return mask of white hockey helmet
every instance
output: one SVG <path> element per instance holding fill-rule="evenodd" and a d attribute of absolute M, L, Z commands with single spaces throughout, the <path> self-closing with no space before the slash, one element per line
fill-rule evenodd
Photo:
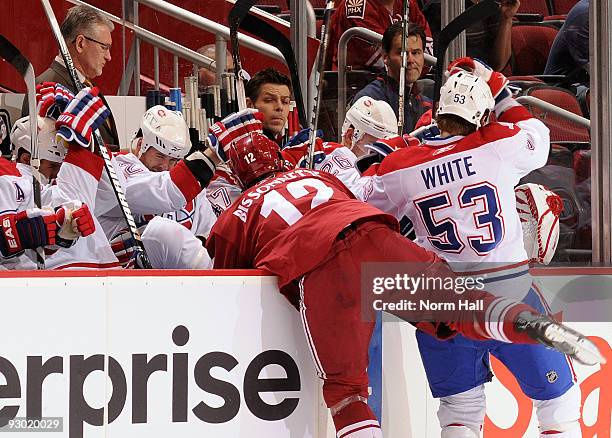
<path fill-rule="evenodd" d="M 160 105 L 155 105 L 144 113 L 140 126 L 143 134 L 140 155 L 144 154 L 151 146 L 160 152 L 175 159 L 181 159 L 188 153 L 191 148 L 191 144 L 188 127 L 185 121 L 180 113 L 168 109 Z"/>
<path fill-rule="evenodd" d="M 351 126 L 354 128 L 352 139 L 353 145 L 361 140 L 366 133 L 378 139 L 387 139 L 398 135 L 397 119 L 393 110 L 387 102 L 373 99 L 367 96 L 363 96 L 356 101 L 349 109 L 346 114 L 342 129 L 343 137 Z"/>
<path fill-rule="evenodd" d="M 449 114 L 455 115 L 473 124 L 479 129 L 481 126 L 481 119 L 487 110 L 492 111 L 494 107 L 495 103 L 488 85 L 483 79 L 463 70 L 450 76 L 441 89 L 440 94 L 439 106 L 436 115 Z"/>
<path fill-rule="evenodd" d="M 37 116 L 38 126 L 38 132 L 39 158 L 53 162 L 60 163 L 62 162 L 66 153 L 66 150 L 62 141 L 56 138 L 55 120 L 50 118 Z M 19 119 L 15 122 L 12 128 L 10 137 L 12 145 L 13 159 L 16 160 L 19 149 L 22 148 L 31 154 L 31 136 L 29 115 Z"/>

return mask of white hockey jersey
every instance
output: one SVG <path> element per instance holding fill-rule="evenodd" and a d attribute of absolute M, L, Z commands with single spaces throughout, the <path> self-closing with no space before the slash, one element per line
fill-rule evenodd
<path fill-rule="evenodd" d="M 428 139 L 420 146 L 397 150 L 385 158 L 367 184 L 358 190 L 360 198 L 400 219 L 405 214 L 413 223 L 417 236 L 416 243 L 446 259 L 456 271 L 470 272 L 486 270 L 488 266 L 506 267 L 527 264 L 527 257 L 523 244 L 521 224 L 516 209 L 514 188 L 520 178 L 546 163 L 549 149 L 549 130 L 543 123 L 536 119 L 523 107 L 519 105 L 512 107 L 500 116 L 499 122 L 490 123 L 471 135 Z"/>
<path fill-rule="evenodd" d="M 44 186 L 41 191 L 41 200 L 43 205 L 58 206 L 65 202 L 78 200 L 88 205 L 90 211 L 94 211 L 98 184 L 103 171 L 103 159 L 80 146 L 70 146 L 54 184 Z M 101 226 L 94 215 L 95 232 L 85 238 L 79 238 L 71 248 L 63 248 L 47 256 L 45 263 L 45 269 L 104 269 L 119 268 L 119 263 L 113 252 Z M 32 181 L 31 168 L 25 165 L 17 165 L 22 173 L 28 177 L 31 186 Z"/>
<path fill-rule="evenodd" d="M 24 176 L 18 169 L 15 164 L 1 157 L 0 158 L 0 215 L 15 213 L 34 207 L 32 180 L 26 175 Z M 19 256 L 5 259 L 0 256 L 0 270 L 16 270 L 37 269 L 35 252 L 27 249 L 25 253 Z"/>
<path fill-rule="evenodd" d="M 206 197 L 206 190 L 201 190 L 199 184 L 183 162 L 179 162 L 171 171 L 161 172 L 152 172 L 132 153 L 115 155 L 112 160 L 117 176 L 125 191 L 126 198 L 138 227 L 143 227 L 156 215 L 162 216 L 182 224 L 194 234 L 207 237 L 216 219 L 214 212 Z M 126 225 L 107 177 L 101 180 L 100 189 L 97 194 L 96 213 L 108 238 L 112 238 L 116 233 L 126 228 Z"/>

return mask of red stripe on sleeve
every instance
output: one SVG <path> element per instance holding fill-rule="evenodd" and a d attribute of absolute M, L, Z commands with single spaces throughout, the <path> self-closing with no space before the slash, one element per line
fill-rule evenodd
<path fill-rule="evenodd" d="M 177 186 L 188 202 L 194 199 L 201 191 L 201 186 L 183 161 L 180 161 L 170 172 L 170 176 L 173 183 Z"/>

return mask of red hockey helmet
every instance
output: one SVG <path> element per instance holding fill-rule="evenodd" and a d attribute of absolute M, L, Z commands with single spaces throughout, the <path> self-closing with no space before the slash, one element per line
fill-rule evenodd
<path fill-rule="evenodd" d="M 243 188 L 248 188 L 263 177 L 271 173 L 282 171 L 282 159 L 279 146 L 274 142 L 261 133 L 255 132 L 251 132 L 245 137 L 233 143 L 227 152 L 228 162 L 230 168 L 234 175 L 239 181 Z"/>

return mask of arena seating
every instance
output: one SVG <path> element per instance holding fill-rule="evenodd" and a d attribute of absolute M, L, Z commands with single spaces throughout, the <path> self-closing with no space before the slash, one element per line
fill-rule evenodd
<path fill-rule="evenodd" d="M 588 129 L 585 128 L 553 114 L 538 108 L 526 105 L 534 115 L 547 125 L 550 130 L 551 142 L 561 142 L 586 143 L 590 142 L 590 135 Z M 524 95 L 532 96 L 550 103 L 578 115 L 582 116 L 583 114 L 576 96 L 566 89 L 545 85 L 538 85 L 528 89 Z"/>
<path fill-rule="evenodd" d="M 513 75 L 535 75 L 543 73 L 553 41 L 558 32 L 556 28 L 541 23 L 535 24 L 514 23 L 512 30 L 512 57 L 511 62 Z"/>

